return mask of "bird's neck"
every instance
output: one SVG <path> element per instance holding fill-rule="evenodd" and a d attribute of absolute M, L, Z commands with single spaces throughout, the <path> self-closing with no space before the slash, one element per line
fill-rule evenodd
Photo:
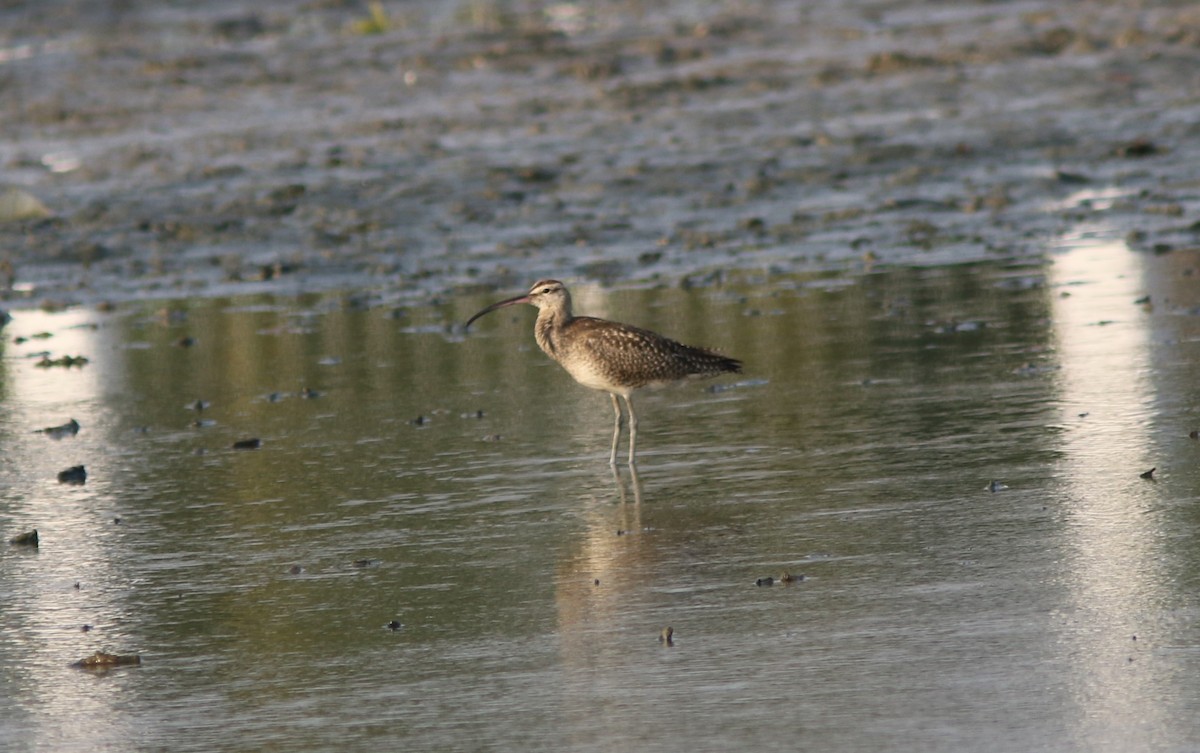
<path fill-rule="evenodd" d="M 571 313 L 569 305 L 561 307 L 551 307 L 540 309 L 535 325 L 535 339 L 540 348 L 552 358 L 556 358 L 562 345 L 561 338 L 563 328 L 574 318 Z"/>

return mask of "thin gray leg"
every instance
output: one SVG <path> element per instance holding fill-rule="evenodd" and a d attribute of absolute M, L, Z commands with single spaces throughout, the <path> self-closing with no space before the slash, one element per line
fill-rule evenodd
<path fill-rule="evenodd" d="M 616 394 L 610 393 L 610 396 L 615 414 L 614 432 L 612 442 L 610 457 L 610 466 L 616 466 L 616 455 L 618 447 L 621 424 L 621 412 L 619 403 Z"/>
<path fill-rule="evenodd" d="M 630 397 L 625 395 L 625 400 L 629 415 L 630 438 L 629 445 L 629 459 L 628 463 L 631 467 L 635 465 L 635 454 L 637 427 L 637 420 Z"/>

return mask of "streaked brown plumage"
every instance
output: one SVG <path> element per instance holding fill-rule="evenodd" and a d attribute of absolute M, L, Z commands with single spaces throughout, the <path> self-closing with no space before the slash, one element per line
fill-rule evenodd
<path fill-rule="evenodd" d="M 706 349 L 688 346 L 641 328 L 592 317 L 577 317 L 572 314 L 570 295 L 564 284 L 556 280 L 538 280 L 527 294 L 495 303 L 472 316 L 466 326 L 487 313 L 506 306 L 528 303 L 537 307 L 539 311 L 535 326 L 535 339 L 542 350 L 566 369 L 571 376 L 582 385 L 609 393 L 614 407 L 615 421 L 610 463 L 615 465 L 620 432 L 621 412 L 617 396 L 624 398 L 629 412 L 630 434 L 629 465 L 635 464 L 637 421 L 631 401 L 633 391 L 642 387 L 664 385 L 691 377 L 702 377 L 741 372 L 741 362 Z"/>

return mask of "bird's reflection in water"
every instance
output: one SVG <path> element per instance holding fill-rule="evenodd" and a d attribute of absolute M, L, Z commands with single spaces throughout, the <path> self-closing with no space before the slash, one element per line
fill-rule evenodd
<path fill-rule="evenodd" d="M 632 500 L 634 504 L 640 505 L 642 501 L 642 491 L 640 479 L 637 472 L 636 465 L 628 465 L 630 476 L 628 487 L 632 490 Z M 626 482 L 616 464 L 610 466 L 615 481 L 618 489 L 621 503 L 624 504 L 629 501 L 629 493 Z"/>

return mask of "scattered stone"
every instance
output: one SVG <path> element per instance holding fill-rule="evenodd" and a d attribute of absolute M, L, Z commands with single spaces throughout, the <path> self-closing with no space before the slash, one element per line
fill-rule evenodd
<path fill-rule="evenodd" d="M 57 474 L 57 479 L 59 483 L 74 485 L 82 485 L 86 482 L 87 476 L 86 470 L 84 465 L 77 465 L 61 471 Z"/>
<path fill-rule="evenodd" d="M 1056 179 L 1061 183 L 1071 185 L 1076 185 L 1085 184 L 1090 182 L 1090 178 L 1085 175 L 1061 170 L 1057 170 L 1055 174 Z"/>
<path fill-rule="evenodd" d="M 1141 158 L 1155 155 L 1160 153 L 1161 149 L 1152 142 L 1144 137 L 1140 137 L 1116 147 L 1113 152 L 1115 156 L 1125 158 Z"/>
<path fill-rule="evenodd" d="M 106 669 L 123 666 L 137 665 L 141 663 L 140 655 L 118 655 L 98 651 L 92 655 L 71 664 L 71 667 L 87 669 Z"/>
<path fill-rule="evenodd" d="M 8 188 L 0 192 L 0 222 L 6 222 L 48 218 L 52 214 L 49 208 L 33 194 L 18 188 Z"/>
<path fill-rule="evenodd" d="M 69 368 L 76 367 L 81 368 L 89 362 L 89 359 L 83 356 L 63 356 L 54 360 L 45 355 L 42 358 L 35 366 L 39 368 L 49 368 L 56 367 Z"/>
<path fill-rule="evenodd" d="M 22 546 L 30 546 L 36 548 L 39 546 L 39 538 L 37 529 L 21 533 L 9 539 L 10 544 Z"/>
<path fill-rule="evenodd" d="M 69 436 L 74 437 L 82 426 L 73 418 L 64 424 L 35 430 L 35 433 L 42 433 L 47 435 L 52 439 L 58 440 Z"/>
<path fill-rule="evenodd" d="M 232 448 L 236 450 L 245 450 L 258 449 L 261 445 L 261 440 L 258 438 L 250 438 L 246 439 L 240 440 L 234 442 Z"/>

